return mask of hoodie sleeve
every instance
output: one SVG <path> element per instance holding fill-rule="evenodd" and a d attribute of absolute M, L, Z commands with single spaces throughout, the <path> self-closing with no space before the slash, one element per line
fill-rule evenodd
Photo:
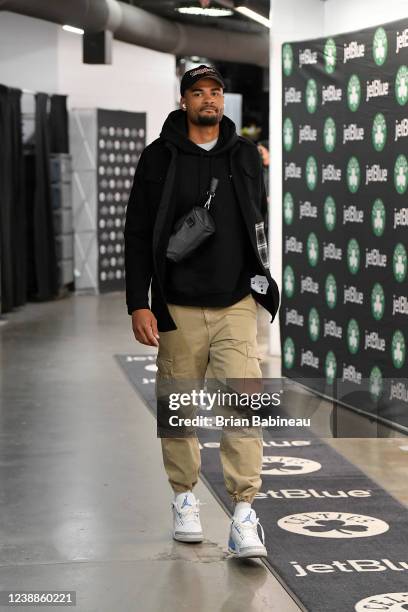
<path fill-rule="evenodd" d="M 152 276 L 152 245 L 153 223 L 152 216 L 147 195 L 146 186 L 144 177 L 145 153 L 142 153 L 135 174 L 132 188 L 127 207 L 124 234 L 125 254 L 126 301 L 129 316 L 135 309 L 150 308 L 148 296 L 149 288 Z"/>

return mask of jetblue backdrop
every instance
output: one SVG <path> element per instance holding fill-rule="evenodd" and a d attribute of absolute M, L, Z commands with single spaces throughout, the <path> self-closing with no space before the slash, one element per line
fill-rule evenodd
<path fill-rule="evenodd" d="M 408 239 L 408 19 L 378 27 L 328 38 L 284 45 L 282 50 L 283 90 L 283 296 L 281 311 L 283 373 L 343 402 L 404 426 L 408 426 L 408 396 L 406 347 L 408 340 L 407 257 Z"/>

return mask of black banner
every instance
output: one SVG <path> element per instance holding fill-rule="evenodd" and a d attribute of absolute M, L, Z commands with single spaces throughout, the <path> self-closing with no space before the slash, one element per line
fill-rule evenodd
<path fill-rule="evenodd" d="M 285 44 L 282 49 L 283 91 L 283 287 L 281 308 L 282 370 L 284 375 L 299 380 L 308 379 L 309 386 L 352 407 L 364 410 L 404 427 L 408 427 L 408 390 L 406 348 L 408 340 L 407 254 L 408 198 L 408 23 L 408 19 L 377 27 L 322 39 Z"/>

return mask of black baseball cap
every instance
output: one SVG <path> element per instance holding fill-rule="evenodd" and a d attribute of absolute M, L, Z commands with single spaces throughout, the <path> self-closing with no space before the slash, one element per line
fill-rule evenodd
<path fill-rule="evenodd" d="M 219 83 L 223 89 L 225 89 L 225 85 L 222 77 L 218 71 L 212 66 L 201 65 L 196 68 L 194 68 L 188 71 L 183 75 L 180 86 L 180 92 L 183 97 L 185 92 L 185 91 L 193 86 L 198 80 L 205 78 L 209 78 L 213 79 Z"/>

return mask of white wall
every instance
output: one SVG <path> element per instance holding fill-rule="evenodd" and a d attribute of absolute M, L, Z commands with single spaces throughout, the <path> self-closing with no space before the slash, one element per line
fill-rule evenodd
<path fill-rule="evenodd" d="M 321 35 L 325 35 L 336 34 L 371 27 L 375 25 L 408 17 L 408 4 L 407 0 L 327 0 L 324 4 L 324 9 L 325 15 L 324 19 L 325 23 L 324 31 Z"/>
<path fill-rule="evenodd" d="M 281 289 L 282 251 L 282 134 L 281 128 L 282 116 L 281 104 L 282 96 L 281 55 L 281 46 L 283 42 L 317 37 L 322 35 L 324 28 L 324 3 L 319 0 L 271 0 L 272 9 L 271 14 L 270 73 L 270 137 L 269 141 L 271 157 L 270 176 L 270 229 L 269 242 L 271 250 L 271 273 Z M 270 354 L 275 355 L 280 355 L 280 346 L 279 325 L 277 317 L 271 328 L 270 341 Z"/>
<path fill-rule="evenodd" d="M 174 111 L 177 89 L 175 56 L 116 41 L 115 40 L 112 52 L 112 65 L 88 65 L 82 63 L 82 37 L 65 31 L 59 28 L 58 35 L 58 87 L 60 92 L 69 94 L 69 108 L 99 108 L 123 110 L 147 113 L 147 144 L 158 137 L 164 120 L 169 112 Z"/>
<path fill-rule="evenodd" d="M 56 25 L 48 22 L 19 15 L 13 13 L 0 11 L 0 83 L 9 86 L 53 93 L 57 92 L 58 72 L 58 61 L 56 53 L 58 38 Z"/>
<path fill-rule="evenodd" d="M 163 122 L 168 113 L 175 108 L 175 101 L 178 94 L 175 72 L 175 56 L 116 41 L 113 42 L 112 65 L 101 65 L 95 66 L 82 64 L 82 37 L 64 31 L 59 25 L 21 15 L 0 11 L 0 84 L 39 92 L 68 94 L 68 108 L 81 107 L 116 109 L 147 113 L 147 144 L 155 139 L 159 134 Z M 23 100 L 24 108 L 32 109 L 32 99 L 24 95 Z"/>

